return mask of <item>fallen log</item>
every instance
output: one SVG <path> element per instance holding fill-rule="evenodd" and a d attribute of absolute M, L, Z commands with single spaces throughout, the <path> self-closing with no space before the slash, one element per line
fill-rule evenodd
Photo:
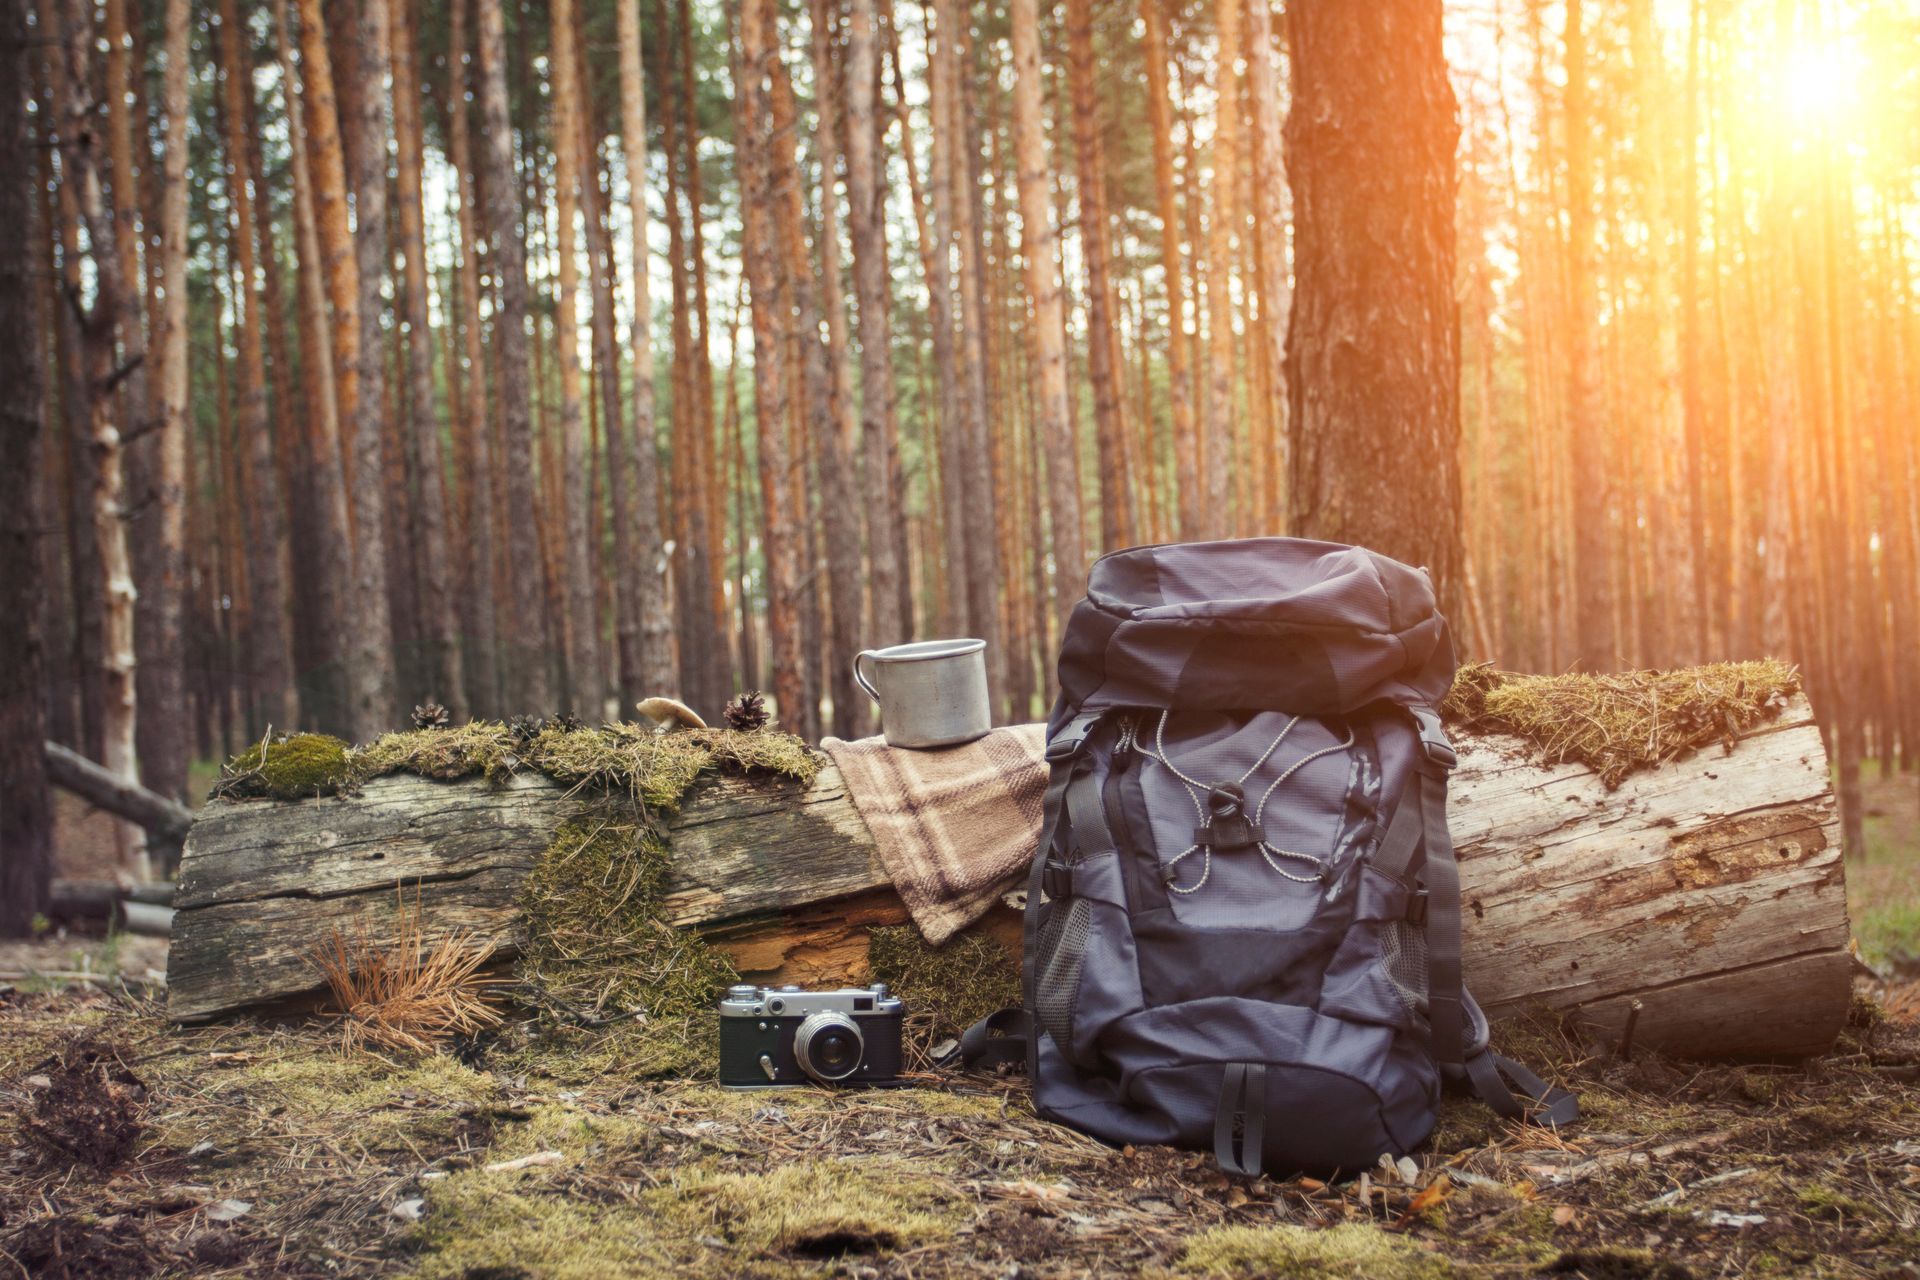
<path fill-rule="evenodd" d="M 183 842 L 194 820 L 193 811 L 175 800 L 153 792 L 106 769 L 60 743 L 48 741 L 43 744 L 48 776 L 55 785 L 80 796 L 96 807 L 141 827 L 148 836 L 148 853 L 156 866 L 169 870 L 178 864 Z"/>
<path fill-rule="evenodd" d="M 1825 1050 L 1843 1024 L 1851 996 L 1844 880 L 1824 751 L 1805 699 L 1794 698 L 1776 718 L 1742 733 L 1727 752 L 1713 747 L 1629 777 L 1612 790 L 1585 764 L 1539 765 L 1526 741 L 1499 735 L 1461 734 L 1452 813 L 1467 912 L 1467 979 L 1496 1017 L 1536 1004 L 1573 1012 L 1617 1034 L 1637 1001 L 1633 1043 L 1688 1055 L 1799 1056 Z M 394 775 L 368 780 L 355 794 L 303 801 L 215 800 L 203 809 L 188 839 L 177 894 L 169 981 L 171 1017 L 189 1021 L 311 998 L 319 983 L 309 955 L 330 930 L 378 932 L 395 915 L 396 884 L 418 898 L 429 938 L 462 929 L 502 960 L 518 947 L 519 891 L 537 856 L 591 798 L 525 772 L 495 784 Z M 724 774 L 701 779 L 662 824 L 671 855 L 664 918 L 714 941 L 750 979 L 820 984 L 864 980 L 870 930 L 908 919 L 836 770 L 826 764 L 811 783 Z M 1018 915 L 1003 907 L 974 927 L 1018 949 Z"/>

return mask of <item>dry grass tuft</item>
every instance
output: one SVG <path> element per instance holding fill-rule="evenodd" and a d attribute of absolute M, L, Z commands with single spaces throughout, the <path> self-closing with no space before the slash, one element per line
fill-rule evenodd
<path fill-rule="evenodd" d="M 1497 671 L 1485 663 L 1463 667 L 1441 711 L 1455 726 L 1513 735 L 1531 743 L 1544 765 L 1575 762 L 1590 766 L 1610 789 L 1634 771 L 1666 763 L 1718 741 L 1729 748 L 1740 734 L 1777 716 L 1800 686 L 1798 671 L 1786 662 L 1767 660 L 1609 674 L 1522 675 Z"/>
<path fill-rule="evenodd" d="M 487 997 L 503 980 L 478 972 L 491 953 L 473 945 L 472 935 L 464 931 L 452 932 L 430 946 L 423 936 L 418 896 L 410 907 L 402 894 L 391 943 L 379 943 L 363 932 L 350 941 L 335 929 L 313 958 L 325 978 L 342 1025 L 343 1044 L 346 1049 L 373 1048 L 413 1054 L 431 1054 L 455 1036 L 468 1036 L 500 1024 L 504 1018 Z"/>

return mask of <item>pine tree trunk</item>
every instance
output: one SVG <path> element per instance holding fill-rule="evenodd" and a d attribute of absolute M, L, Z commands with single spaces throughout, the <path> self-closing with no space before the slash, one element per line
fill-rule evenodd
<path fill-rule="evenodd" d="M 496 365 L 505 450 L 501 460 L 507 507 L 502 515 L 510 562 L 504 687 L 507 709 L 515 713 L 544 714 L 554 705 L 548 663 L 535 516 L 528 336 L 528 289 L 526 248 L 519 229 L 521 183 L 514 161 L 513 135 L 508 109 L 506 53 L 501 0 L 476 0 L 480 101 L 484 134 L 483 164 L 491 264 L 497 292 L 493 361 Z"/>
<path fill-rule="evenodd" d="M 387 171 L 391 135 L 390 102 L 385 83 L 390 70 L 388 0 L 359 0 L 356 31 L 354 183 L 355 212 L 354 245 L 358 305 L 357 372 L 351 442 L 353 482 L 349 494 L 353 532 L 352 625 L 349 629 L 346 670 L 350 714 L 356 740 L 365 741 L 394 726 L 398 710 L 387 558 L 391 543 L 397 553 L 402 540 L 389 536 L 382 478 L 387 398 L 383 332 L 378 320 L 384 309 L 382 287 L 391 261 L 387 217 Z"/>
<path fill-rule="evenodd" d="M 913 624 L 900 605 L 906 568 L 900 549 L 902 519 L 895 481 L 895 388 L 891 348 L 890 289 L 883 193 L 874 158 L 881 125 L 875 102 L 878 51 L 874 0 L 851 0 L 846 67 L 846 127 L 845 156 L 861 353 L 861 424 L 865 469 L 865 501 L 868 523 L 869 615 L 865 638 L 869 646 L 891 645 L 909 639 Z"/>
<path fill-rule="evenodd" d="M 744 247 L 752 301 L 755 401 L 762 511 L 762 551 L 765 559 L 774 697 L 781 720 L 790 724 L 803 720 L 804 684 L 797 563 L 800 535 L 790 493 L 791 470 L 798 462 L 791 440 L 790 378 L 785 365 L 785 337 L 792 307 L 791 294 L 775 240 L 774 219 L 779 216 L 785 186 L 772 150 L 786 141 L 775 129 L 769 86 L 778 57 L 772 0 L 742 0 L 739 19 L 739 64 L 735 82 L 735 131 L 742 151 Z"/>
<path fill-rule="evenodd" d="M 581 181 L 579 76 L 572 0 L 552 0 L 550 7 L 550 74 L 553 96 L 553 148 L 555 160 L 556 250 L 559 258 L 555 315 L 563 494 L 566 664 L 566 699 L 573 709 L 597 718 L 603 699 L 593 585 L 587 561 L 589 530 L 599 522 L 590 519 L 586 481 L 587 441 L 582 409 L 578 347 L 578 283 L 576 223 Z"/>
<path fill-rule="evenodd" d="M 1216 15 L 1217 37 L 1222 54 L 1216 68 L 1216 100 L 1209 189 L 1212 196 L 1207 227 L 1206 302 L 1208 318 L 1208 363 L 1199 469 L 1204 495 L 1201 526 L 1208 537 L 1227 537 L 1232 530 L 1231 480 L 1238 466 L 1250 465 L 1235 453 L 1242 424 L 1236 401 L 1236 350 L 1232 285 L 1236 240 L 1244 234 L 1245 215 L 1239 201 L 1240 127 L 1239 78 L 1235 68 L 1243 42 L 1242 9 L 1247 0 L 1218 0 Z"/>
<path fill-rule="evenodd" d="M 451 6 L 448 110 L 450 159 L 456 173 L 460 251 L 456 269 L 461 346 L 467 376 L 461 406 L 460 436 L 464 437 L 467 461 L 462 480 L 463 527 L 461 613 L 466 639 L 465 665 L 473 714 L 498 717 L 501 707 L 495 579 L 497 535 L 492 413 L 480 310 L 478 184 L 471 145 L 471 108 L 467 101 L 469 41 L 467 22 L 475 0 L 455 0 Z"/>
<path fill-rule="evenodd" d="M 227 190 L 235 224 L 232 246 L 240 278 L 235 304 L 240 390 L 237 418 L 248 472 L 246 557 L 254 607 L 247 637 L 249 685 L 261 729 L 268 723 L 290 729 L 297 723 L 298 711 L 293 683 L 289 615 L 286 507 L 281 495 L 269 415 L 261 306 L 257 290 L 256 217 L 249 175 L 246 129 L 252 85 L 251 48 L 243 48 L 237 0 L 221 0 L 217 39 L 222 93 Z M 187 341 L 184 266 L 168 262 L 166 298 L 169 305 L 166 327 L 168 345 Z M 181 351 L 179 369 L 163 368 L 163 401 L 181 407 L 180 431 L 187 430 L 185 350 Z M 169 139 L 168 220 L 177 201 L 181 223 L 185 223 L 185 166 Z M 183 71 L 180 106 L 184 117 L 186 88 Z M 170 85 L 168 111 L 170 123 L 174 107 Z M 186 253 L 184 227 L 178 249 Z M 171 168 L 180 165 L 177 185 Z M 179 151 L 186 148 L 182 126 Z"/>
<path fill-rule="evenodd" d="M 409 378 L 413 511 L 419 543 L 419 615 L 426 652 L 423 673 L 429 684 L 421 693 L 448 706 L 453 722 L 463 722 L 469 715 L 452 594 L 440 423 L 435 401 L 422 194 L 423 142 L 414 34 L 413 0 L 392 0 L 391 27 L 398 209 L 406 315 L 406 362 Z"/>
<path fill-rule="evenodd" d="M 26 0 L 0 0 L 0 172 L 15 176 L 0 189 L 0 375 L 7 393 L 0 405 L 0 563 L 9 567 L 0 577 L 0 615 L 10 620 L 0 632 L 0 937 L 30 937 L 49 903 L 53 862 L 53 817 L 42 746 L 47 734 L 44 631 L 44 573 L 41 492 L 46 410 L 43 382 L 42 315 L 34 279 L 40 268 L 36 246 L 47 229 L 36 224 L 34 186 L 22 177 L 35 171 L 35 143 L 25 105 L 31 93 Z"/>
<path fill-rule="evenodd" d="M 1567 418 L 1573 475 L 1571 516 L 1574 532 L 1573 578 L 1576 588 L 1575 663 L 1587 671 L 1611 671 L 1617 662 L 1613 625 L 1614 599 L 1609 580 L 1611 511 L 1610 483 L 1606 463 L 1606 429 L 1601 414 L 1596 330 L 1598 319 L 1594 280 L 1594 204 L 1587 15 L 1591 0 L 1568 0 L 1566 41 L 1567 256 L 1569 275 L 1567 302 Z"/>
<path fill-rule="evenodd" d="M 842 154 L 844 86 L 839 75 L 834 26 L 840 7 L 838 0 L 809 0 L 816 111 L 814 150 L 822 171 L 816 234 L 822 305 L 827 327 L 826 353 L 832 384 L 833 424 L 821 443 L 822 517 L 830 606 L 828 629 L 830 641 L 828 692 L 832 705 L 832 732 L 838 737 L 853 738 L 868 721 L 864 698 L 856 693 L 851 674 L 851 655 L 859 649 L 863 606 L 861 556 L 862 517 L 856 459 L 858 425 L 849 357 L 849 335 L 843 284 L 839 202 L 834 175 L 835 159 Z"/>
<path fill-rule="evenodd" d="M 938 439 L 942 564 L 945 572 L 934 606 L 940 628 L 947 635 L 964 635 L 969 619 L 969 542 L 967 448 L 968 397 L 956 348 L 956 326 L 965 320 L 956 316 L 953 295 L 952 249 L 954 217 L 953 165 L 947 160 L 958 132 L 957 37 L 946 27 L 948 5 L 942 4 L 930 59 L 928 91 L 932 131 L 931 157 L 925 182 L 919 180 L 907 105 L 901 102 L 902 145 L 917 216 L 924 205 L 928 215 L 920 229 L 922 265 L 928 288 L 931 353 L 939 390 Z"/>
<path fill-rule="evenodd" d="M 1168 5 L 1171 0 L 1139 0 L 1145 31 L 1143 54 L 1147 76 L 1148 101 L 1160 234 L 1160 256 L 1167 301 L 1166 354 L 1172 422 L 1172 446 L 1179 515 L 1179 537 L 1200 537 L 1202 503 L 1198 463 L 1198 427 L 1192 392 L 1192 378 L 1179 218 L 1173 156 Z"/>
<path fill-rule="evenodd" d="M 1096 90 L 1092 0 L 1067 0 L 1065 11 L 1077 192 L 1076 201 L 1083 259 L 1087 275 L 1087 340 L 1101 493 L 1100 508 L 1102 549 L 1112 550 L 1135 542 L 1132 507 L 1124 449 L 1126 433 L 1121 370 L 1115 365 L 1114 304 L 1099 97 Z"/>
<path fill-rule="evenodd" d="M 1292 300 L 1288 264 L 1287 176 L 1282 146 L 1282 114 L 1270 0 L 1249 0 L 1249 104 L 1251 116 L 1259 292 L 1262 346 L 1252 358 L 1263 363 L 1266 389 L 1262 407 L 1273 415 L 1271 455 L 1265 459 L 1265 474 L 1270 477 L 1250 523 L 1258 533 L 1286 532 L 1286 486 L 1291 464 L 1285 353 Z"/>
<path fill-rule="evenodd" d="M 1287 161 L 1295 198 L 1296 274 L 1289 350 L 1291 413 L 1296 442 L 1292 488 L 1293 529 L 1303 536 L 1361 544 L 1430 571 L 1448 616 L 1464 617 L 1458 410 L 1458 317 L 1454 289 L 1455 147 L 1459 128 L 1442 48 L 1440 0 L 1388 0 L 1367 6 L 1296 6 L 1288 11 L 1294 74 L 1293 105 L 1286 127 Z"/>
<path fill-rule="evenodd" d="M 649 261 L 651 253 L 647 232 L 647 131 L 639 0 L 616 0 L 619 38 L 623 144 L 629 188 L 634 325 L 632 330 L 634 421 L 629 446 L 633 497 L 627 509 L 636 562 L 629 571 L 638 594 L 637 607 L 641 629 L 637 686 L 648 696 L 679 688 L 672 651 L 671 621 L 662 538 Z"/>
<path fill-rule="evenodd" d="M 284 104 L 289 127 L 302 366 L 307 430 L 304 451 L 313 506 L 315 543 L 303 558 L 301 579 L 311 586 L 317 646 L 327 666 L 314 674 L 304 708 L 311 723 L 330 732 L 350 733 L 343 669 L 346 658 L 351 550 L 340 432 L 340 406 L 328 309 L 327 263 L 320 234 L 311 159 L 320 149 L 307 134 L 307 108 L 312 96 L 302 77 L 307 70 L 303 14 L 302 66 L 297 73 L 293 61 L 294 41 L 287 0 L 273 0 Z"/>
<path fill-rule="evenodd" d="M 1032 305 L 1032 343 L 1036 405 L 1034 428 L 1045 450 L 1048 471 L 1047 504 L 1052 529 L 1055 609 L 1063 621 L 1078 598 L 1086 564 L 1067 376 L 1064 319 L 1057 236 L 1053 226 L 1042 102 L 1042 77 L 1036 0 L 1012 0 L 1010 11 L 1014 85 L 1014 132 L 1027 289 Z"/>

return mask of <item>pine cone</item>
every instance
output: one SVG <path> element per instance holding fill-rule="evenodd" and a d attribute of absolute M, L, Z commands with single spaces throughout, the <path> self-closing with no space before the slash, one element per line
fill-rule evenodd
<path fill-rule="evenodd" d="M 750 731 L 764 729 L 768 723 L 769 717 L 763 694 L 757 691 L 743 693 L 727 703 L 724 709 L 725 723 L 732 729 Z"/>
<path fill-rule="evenodd" d="M 557 728 L 565 732 L 571 732 L 583 728 L 583 722 L 579 717 L 568 712 L 559 712 L 547 722 L 549 727 Z"/>
<path fill-rule="evenodd" d="M 449 724 L 449 713 L 446 707 L 432 700 L 414 706 L 412 713 L 412 720 L 416 729 L 446 728 Z"/>
<path fill-rule="evenodd" d="M 545 721 L 538 716 L 516 715 L 508 721 L 507 728 L 510 735 L 516 743 L 523 745 L 538 737 L 546 726 Z"/>

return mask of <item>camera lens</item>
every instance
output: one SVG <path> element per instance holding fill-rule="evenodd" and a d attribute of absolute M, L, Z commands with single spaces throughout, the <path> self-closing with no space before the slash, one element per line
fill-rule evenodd
<path fill-rule="evenodd" d="M 858 1069 L 863 1055 L 864 1041 L 858 1026 L 843 1014 L 831 1012 L 817 1012 L 807 1017 L 794 1034 L 794 1056 L 800 1068 L 817 1081 L 828 1083 L 845 1079 Z"/>

